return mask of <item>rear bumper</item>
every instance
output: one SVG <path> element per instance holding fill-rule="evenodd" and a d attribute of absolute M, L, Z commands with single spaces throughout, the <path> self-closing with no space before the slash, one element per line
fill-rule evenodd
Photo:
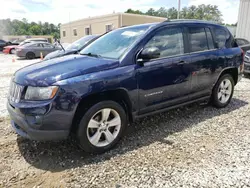
<path fill-rule="evenodd" d="M 41 130 L 32 128 L 30 124 L 27 120 L 26 116 L 21 113 L 18 113 L 8 102 L 7 107 L 11 120 L 11 124 L 16 133 L 21 136 L 32 140 L 46 141 L 51 140 L 60 140 L 67 139 L 67 138 L 69 134 L 69 130 Z"/>

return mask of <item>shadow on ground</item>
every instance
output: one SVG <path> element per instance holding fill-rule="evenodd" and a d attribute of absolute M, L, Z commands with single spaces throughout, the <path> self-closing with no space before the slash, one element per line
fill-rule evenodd
<path fill-rule="evenodd" d="M 242 107 L 248 104 L 247 102 L 233 98 L 229 106 L 223 109 L 216 109 L 210 106 L 198 104 L 194 104 L 189 106 L 169 111 L 165 113 L 144 118 L 137 121 L 128 127 L 126 135 L 118 144 L 119 145 L 112 150 L 106 153 L 99 155 L 94 155 L 88 154 L 79 149 L 71 140 L 56 142 L 39 142 L 27 140 L 19 137 L 17 139 L 18 146 L 21 153 L 27 162 L 37 168 L 54 172 L 62 171 L 64 170 L 104 161 L 116 156 L 121 155 L 144 146 L 147 146 L 155 142 L 160 142 L 166 144 L 174 144 L 166 138 L 175 132 L 179 132 L 191 127 L 197 126 L 198 123 L 205 121 L 216 116 L 219 116 L 223 114 L 229 113 Z"/>

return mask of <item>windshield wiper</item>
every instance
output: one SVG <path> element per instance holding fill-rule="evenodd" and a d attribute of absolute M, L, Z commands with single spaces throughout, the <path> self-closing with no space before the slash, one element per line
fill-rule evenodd
<path fill-rule="evenodd" d="M 98 58 L 103 57 L 101 55 L 90 53 L 81 53 L 81 55 L 84 55 Z"/>

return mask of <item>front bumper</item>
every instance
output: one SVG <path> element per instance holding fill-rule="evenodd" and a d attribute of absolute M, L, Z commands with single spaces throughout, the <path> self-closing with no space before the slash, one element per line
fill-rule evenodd
<path fill-rule="evenodd" d="M 9 104 L 9 102 L 8 101 L 7 107 L 11 120 L 11 124 L 16 133 L 21 136 L 32 140 L 46 141 L 49 140 L 58 140 L 67 139 L 67 138 L 69 134 L 69 130 L 43 130 L 38 128 L 36 129 L 32 127 L 36 127 L 38 123 L 43 117 L 34 115 L 35 116 L 29 116 L 29 118 L 24 114 L 18 109 L 16 109 Z M 33 118 L 34 121 L 32 121 L 28 120 L 31 118 Z M 37 122 L 36 120 L 37 116 L 38 118 Z"/>

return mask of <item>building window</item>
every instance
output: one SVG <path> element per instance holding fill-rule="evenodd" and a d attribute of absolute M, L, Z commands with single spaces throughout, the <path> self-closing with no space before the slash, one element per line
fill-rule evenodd
<path fill-rule="evenodd" d="M 73 35 L 76 36 L 77 36 L 77 29 L 73 29 Z"/>
<path fill-rule="evenodd" d="M 63 31 L 63 37 L 66 37 L 66 31 Z"/>
<path fill-rule="evenodd" d="M 112 30 L 112 24 L 107 24 L 106 27 L 106 32 L 108 32 Z"/>
<path fill-rule="evenodd" d="M 90 35 L 90 29 L 91 28 L 87 27 L 85 29 L 85 35 Z"/>

